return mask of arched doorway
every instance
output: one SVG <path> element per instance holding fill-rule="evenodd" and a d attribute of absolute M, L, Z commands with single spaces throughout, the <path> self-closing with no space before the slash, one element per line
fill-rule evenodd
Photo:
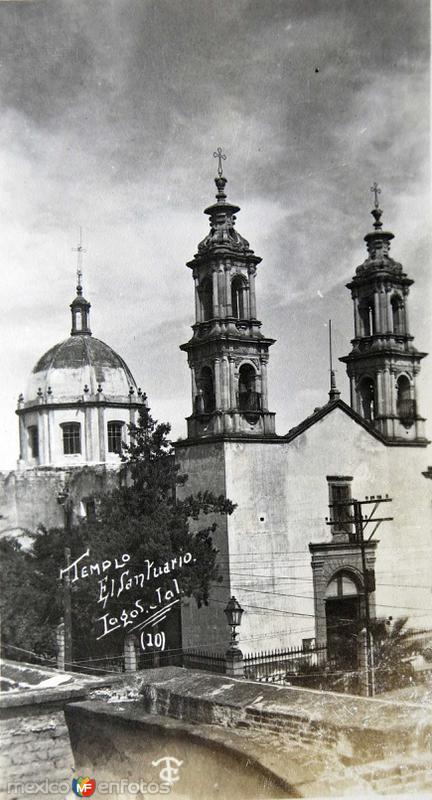
<path fill-rule="evenodd" d="M 338 668 L 356 669 L 357 665 L 358 636 L 361 626 L 361 607 L 358 581 L 354 574 L 346 570 L 337 573 L 329 582 L 325 593 L 325 607 L 327 638 L 327 646 L 329 658 L 335 660 Z"/>

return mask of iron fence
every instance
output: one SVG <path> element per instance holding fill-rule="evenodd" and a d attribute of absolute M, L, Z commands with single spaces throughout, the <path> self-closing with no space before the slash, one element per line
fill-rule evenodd
<path fill-rule="evenodd" d="M 271 650 L 244 656 L 244 674 L 246 678 L 263 682 L 281 683 L 302 681 L 306 683 L 309 676 L 315 676 L 324 666 L 327 660 L 327 649 L 324 645 L 307 648 L 292 648 Z"/>
<path fill-rule="evenodd" d="M 206 651 L 197 650 L 193 651 L 183 651 L 182 656 L 182 666 L 192 669 L 200 669 L 222 674 L 225 674 L 226 670 L 226 658 L 224 654 L 218 653 L 210 653 Z"/>

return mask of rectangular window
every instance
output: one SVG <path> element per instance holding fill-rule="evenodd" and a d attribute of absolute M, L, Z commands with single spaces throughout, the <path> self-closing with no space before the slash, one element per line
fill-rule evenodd
<path fill-rule="evenodd" d="M 84 506 L 86 519 L 89 521 L 96 519 L 96 502 L 95 498 L 91 497 L 87 497 L 82 500 Z"/>
<path fill-rule="evenodd" d="M 35 459 L 39 459 L 39 445 L 38 428 L 36 425 L 28 426 L 28 440 L 30 451 L 31 458 Z"/>
<path fill-rule="evenodd" d="M 122 434 L 124 423 L 119 421 L 112 421 L 108 423 L 108 452 L 120 454 L 122 450 Z"/>
<path fill-rule="evenodd" d="M 329 499 L 330 519 L 332 522 L 332 530 L 333 534 L 345 534 L 352 535 L 353 529 L 352 519 L 353 515 L 351 488 L 352 477 L 342 476 L 327 476 L 327 480 L 329 485 Z"/>
<path fill-rule="evenodd" d="M 68 455 L 81 453 L 81 442 L 80 423 L 73 422 L 69 423 L 64 423 L 61 425 L 63 433 L 63 446 L 64 454 Z"/>

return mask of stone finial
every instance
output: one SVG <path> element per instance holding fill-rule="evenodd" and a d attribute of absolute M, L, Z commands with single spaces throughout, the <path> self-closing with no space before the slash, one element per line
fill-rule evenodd
<path fill-rule="evenodd" d="M 331 369 L 330 378 L 330 384 L 329 399 L 329 403 L 339 399 L 341 394 L 336 385 L 335 371 Z"/>

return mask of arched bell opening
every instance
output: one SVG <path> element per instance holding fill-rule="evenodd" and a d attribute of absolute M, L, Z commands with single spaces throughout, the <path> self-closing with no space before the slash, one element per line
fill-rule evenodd
<path fill-rule="evenodd" d="M 207 277 L 202 282 L 200 286 L 199 292 L 201 303 L 203 320 L 207 321 L 213 318 L 213 290 L 212 283 L 211 279 Z"/>
<path fill-rule="evenodd" d="M 374 306 L 373 299 L 369 298 L 362 301 L 359 307 L 360 318 L 362 325 L 362 334 L 365 336 L 369 336 L 373 335 L 376 331 L 376 327 L 375 312 Z"/>
<path fill-rule="evenodd" d="M 246 296 L 247 288 L 244 280 L 240 275 L 235 275 L 231 283 L 231 293 L 232 313 L 235 318 L 240 319 L 246 319 Z"/>
<path fill-rule="evenodd" d="M 256 372 L 254 368 L 251 364 L 243 364 L 240 368 L 239 372 L 238 395 L 238 404 L 239 410 L 244 412 L 251 411 L 261 411 L 261 394 L 256 391 Z"/>
<path fill-rule="evenodd" d="M 375 401 L 375 390 L 374 381 L 368 377 L 364 377 L 359 386 L 359 390 L 361 405 L 361 412 L 363 417 L 367 420 L 372 422 L 375 418 L 376 414 Z"/>
<path fill-rule="evenodd" d="M 406 375 L 400 375 L 397 381 L 396 388 L 397 395 L 396 402 L 397 415 L 406 426 L 413 424 L 416 414 L 416 407 L 415 400 L 411 396 L 411 385 L 409 379 Z"/>
<path fill-rule="evenodd" d="M 394 295 L 391 299 L 392 321 L 392 328 L 393 332 L 397 334 L 401 334 L 405 333 L 404 304 L 403 299 L 398 295 Z"/>
<path fill-rule="evenodd" d="M 329 658 L 334 660 L 339 668 L 356 669 L 358 660 L 358 635 L 362 626 L 361 595 L 362 591 L 358 577 L 349 570 L 341 570 L 332 577 L 327 586 L 325 594 L 325 607 L 327 642 L 327 649 Z"/>
<path fill-rule="evenodd" d="M 212 413 L 215 409 L 215 398 L 213 372 L 209 366 L 205 366 L 201 368 L 200 377 L 200 381 L 199 381 L 201 393 L 202 403 L 204 413 Z"/>

